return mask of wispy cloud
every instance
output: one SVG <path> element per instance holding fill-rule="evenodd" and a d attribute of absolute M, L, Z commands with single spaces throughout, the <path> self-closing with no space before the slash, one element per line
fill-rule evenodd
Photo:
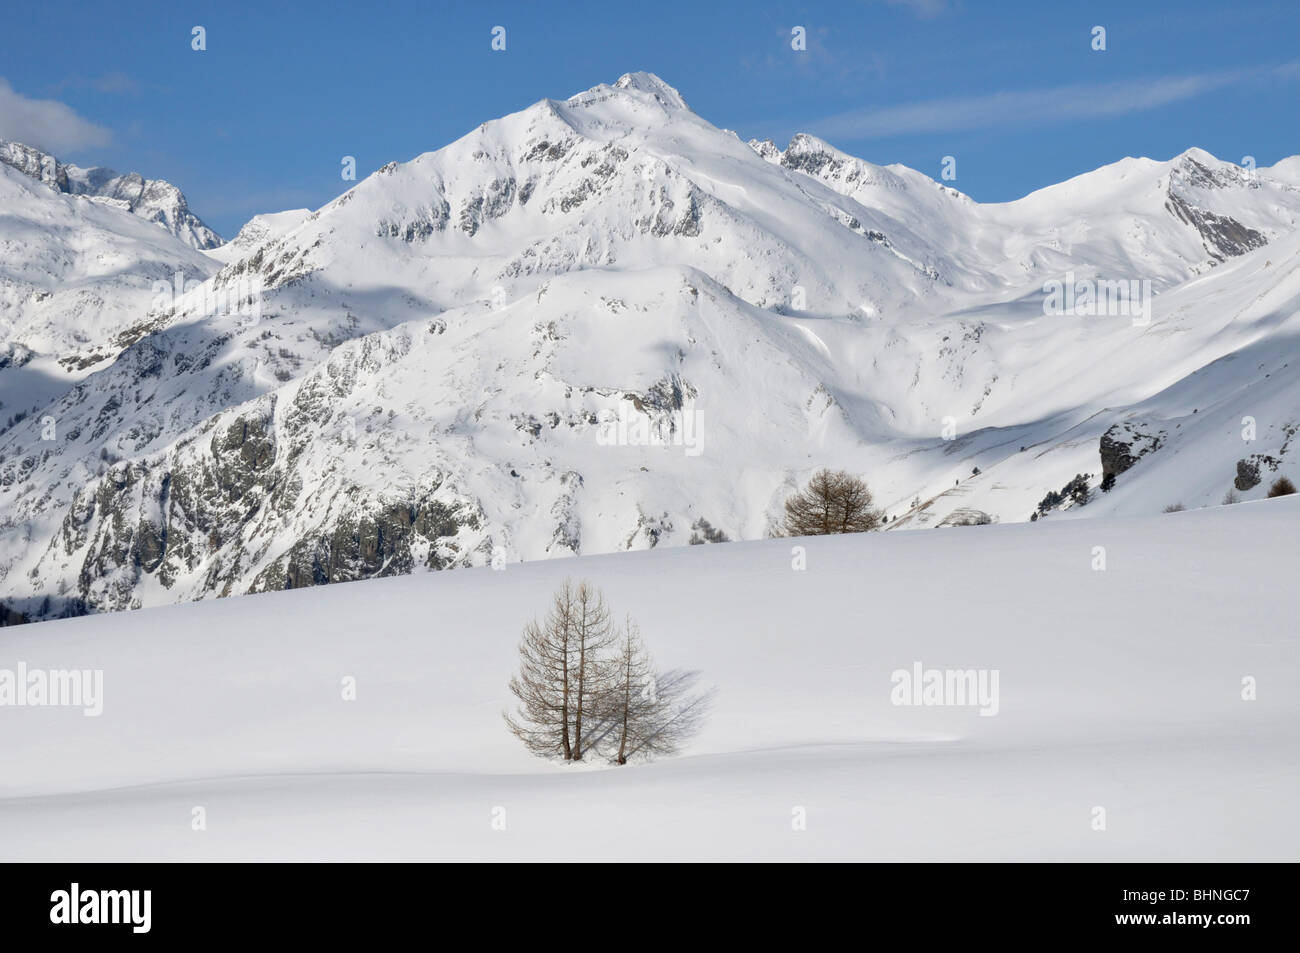
<path fill-rule="evenodd" d="M 115 71 L 96 77 L 87 77 L 79 75 L 70 76 L 58 84 L 53 91 L 56 96 L 68 89 L 87 89 L 110 95 L 137 95 L 141 90 L 140 84 L 123 72 Z"/>
<path fill-rule="evenodd" d="M 976 96 L 933 99 L 889 107 L 842 112 L 807 124 L 808 131 L 828 139 L 879 139 L 921 133 L 949 132 L 969 129 L 1118 116 L 1148 110 L 1270 76 L 1284 81 L 1300 77 L 1300 62 L 1275 67 L 1096 84 L 1075 84 L 1043 89 L 1001 92 Z"/>
<path fill-rule="evenodd" d="M 806 50 L 796 52 L 791 49 L 792 27 L 781 26 L 772 30 L 772 45 L 760 55 L 747 55 L 742 57 L 741 64 L 747 71 L 762 72 L 771 71 L 808 78 L 819 77 L 831 84 L 846 82 L 864 75 L 884 75 L 884 61 L 878 50 L 870 49 L 854 50 L 851 56 L 838 56 L 827 41 L 836 41 L 835 31 L 824 25 L 803 26 Z"/>
<path fill-rule="evenodd" d="M 934 18 L 946 12 L 948 5 L 947 0 L 882 0 L 886 5 L 906 9 L 919 18 L 924 19 Z"/>
<path fill-rule="evenodd" d="M 0 138 L 21 142 L 54 153 L 70 151 L 92 146 L 108 145 L 112 137 L 109 130 L 82 117 L 65 104 L 54 100 L 29 98 L 17 92 L 4 78 L 0 76 Z"/>

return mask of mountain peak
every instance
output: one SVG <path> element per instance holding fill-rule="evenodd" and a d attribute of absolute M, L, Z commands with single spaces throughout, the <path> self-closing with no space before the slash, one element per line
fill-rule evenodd
<path fill-rule="evenodd" d="M 1169 162 L 1171 191 L 1189 188 L 1209 191 L 1254 186 L 1253 171 L 1231 161 L 1219 159 L 1205 150 L 1193 146 Z"/>
<path fill-rule="evenodd" d="M 633 90 L 651 95 L 663 105 L 671 108 L 690 109 L 678 91 L 653 73 L 642 71 L 624 73 L 614 84 L 614 88 L 621 90 Z"/>
<path fill-rule="evenodd" d="M 220 246 L 223 240 L 191 212 L 181 190 L 167 181 L 147 179 L 135 172 L 120 175 L 112 169 L 99 167 L 83 168 L 61 162 L 53 155 L 24 144 L 0 139 L 0 162 L 58 192 L 83 196 L 90 200 L 119 206 L 128 212 L 157 224 L 193 248 L 205 250 Z"/>
<path fill-rule="evenodd" d="M 1189 160 L 1199 163 L 1203 165 L 1209 164 L 1220 165 L 1222 161 L 1208 151 L 1198 147 L 1191 147 L 1176 157 L 1176 161 L 1182 162 Z"/>
<path fill-rule="evenodd" d="M 8 166 L 25 175 L 59 191 L 67 191 L 67 182 L 66 169 L 51 155 L 37 148 L 16 142 L 0 139 L 0 163 Z"/>
<path fill-rule="evenodd" d="M 817 137 L 807 133 L 796 133 L 791 139 L 787 147 L 787 152 L 792 152 L 796 154 L 811 153 L 843 154 L 827 142 Z"/>

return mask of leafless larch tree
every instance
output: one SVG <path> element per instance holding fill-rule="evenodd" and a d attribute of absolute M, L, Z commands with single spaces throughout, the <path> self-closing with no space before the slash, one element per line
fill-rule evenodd
<path fill-rule="evenodd" d="M 520 644 L 520 672 L 510 680 L 510 690 L 520 702 L 516 715 L 505 714 L 506 725 L 537 756 L 578 761 L 594 751 L 618 764 L 673 753 L 697 731 L 711 696 L 691 692 L 697 673 L 676 670 L 659 674 L 644 648 L 637 625 L 630 617 L 622 630 L 612 624 L 610 612 L 601 593 L 588 583 L 566 581 L 554 597 L 545 624 L 527 623 Z"/>

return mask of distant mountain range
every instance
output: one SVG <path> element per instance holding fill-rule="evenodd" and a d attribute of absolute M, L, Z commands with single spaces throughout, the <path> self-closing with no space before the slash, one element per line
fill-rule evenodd
<path fill-rule="evenodd" d="M 190 211 L 184 196 L 177 187 L 163 180 L 147 180 L 135 172 L 123 175 L 106 168 L 82 168 L 61 163 L 53 156 L 22 144 L 0 140 L 0 162 L 62 193 L 78 195 L 123 209 L 137 216 L 160 225 L 187 245 L 202 250 L 217 248 L 223 240 Z"/>
<path fill-rule="evenodd" d="M 1300 158 L 1249 170 L 1194 148 L 1168 161 L 1128 158 L 1006 204 L 982 204 L 909 168 L 868 164 L 813 137 L 747 143 L 696 115 L 670 85 L 645 72 L 560 100 L 544 100 L 407 163 L 390 163 L 322 208 L 260 215 L 224 246 L 171 184 L 67 165 L 17 143 L 0 143 L 0 596 L 13 619 L 117 609 L 456 566 L 768 536 L 788 494 L 821 465 L 862 473 L 896 529 L 1143 512 L 1261 496 L 1280 473 L 1300 480 L 1295 438 L 1300 414 Z"/>

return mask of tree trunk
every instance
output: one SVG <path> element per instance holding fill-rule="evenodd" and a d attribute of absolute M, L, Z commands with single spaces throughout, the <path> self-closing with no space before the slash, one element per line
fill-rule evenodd
<path fill-rule="evenodd" d="M 572 760 L 572 753 L 569 732 L 569 679 L 566 648 L 563 668 L 562 723 L 563 756 L 565 760 Z"/>
<path fill-rule="evenodd" d="M 620 742 L 617 758 L 617 764 L 622 765 L 626 764 L 626 748 L 629 716 L 630 702 L 631 664 L 629 655 L 625 655 L 624 690 L 624 701 L 622 707 L 622 720 Z"/>
<path fill-rule="evenodd" d="M 575 726 L 573 752 L 572 760 L 578 761 L 582 760 L 582 719 L 584 703 L 585 659 L 585 633 L 580 635 L 578 668 L 577 699 L 575 714 Z"/>

